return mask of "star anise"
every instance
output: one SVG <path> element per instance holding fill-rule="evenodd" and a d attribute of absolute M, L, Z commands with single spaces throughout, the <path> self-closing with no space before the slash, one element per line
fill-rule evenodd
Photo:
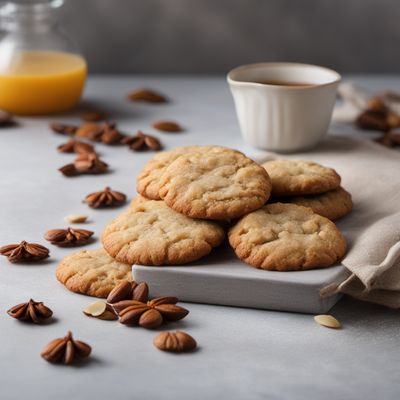
<path fill-rule="evenodd" d="M 49 249 L 39 244 L 35 243 L 30 243 L 23 241 L 18 244 L 12 244 L 4 246 L 0 248 L 0 254 L 6 256 L 10 262 L 15 263 L 27 261 L 38 261 L 48 257 L 49 255 Z"/>
<path fill-rule="evenodd" d="M 148 302 L 148 297 L 149 289 L 147 283 L 145 282 L 138 283 L 134 281 L 131 282 L 127 281 L 123 281 L 116 286 L 115 286 L 109 294 L 107 298 L 107 302 L 111 304 L 119 302 L 125 300 L 134 300 L 144 302 Z"/>
<path fill-rule="evenodd" d="M 99 208 L 120 206 L 126 202 L 126 195 L 120 192 L 112 190 L 110 187 L 106 187 L 103 191 L 96 192 L 88 194 L 85 199 L 84 202 L 88 204 L 92 208 Z"/>
<path fill-rule="evenodd" d="M 58 338 L 53 340 L 46 345 L 41 354 L 42 357 L 47 361 L 53 363 L 58 363 L 71 364 L 78 359 L 82 359 L 88 357 L 91 352 L 91 347 L 87 344 L 83 342 L 78 340 L 74 340 L 70 330 L 64 338 Z"/>
<path fill-rule="evenodd" d="M 47 307 L 41 302 L 37 302 L 30 298 L 29 302 L 19 304 L 9 309 L 7 312 L 11 317 L 21 320 L 36 323 L 40 323 L 51 317 L 53 313 L 52 310 Z"/>
<path fill-rule="evenodd" d="M 131 150 L 135 151 L 146 150 L 148 149 L 156 151 L 161 149 L 161 144 L 159 140 L 155 137 L 151 135 L 145 134 L 139 130 L 134 136 L 126 137 L 122 140 L 122 143 L 128 145 Z"/>
<path fill-rule="evenodd" d="M 53 132 L 66 135 L 74 135 L 76 132 L 78 128 L 78 127 L 72 125 L 68 125 L 60 123 L 55 122 L 50 124 L 50 129 L 54 131 Z"/>
<path fill-rule="evenodd" d="M 62 246 L 77 246 L 82 245 L 88 243 L 94 232 L 88 230 L 82 229 L 78 229 L 69 228 L 65 229 L 51 229 L 45 233 L 44 238 L 50 242 L 55 245 Z"/>
<path fill-rule="evenodd" d="M 100 159 L 96 153 L 80 153 L 75 160 L 74 163 L 70 163 L 58 169 L 63 175 L 68 176 L 74 176 L 84 174 L 101 174 L 107 172 L 108 168 L 108 164 L 107 164 Z"/>
<path fill-rule="evenodd" d="M 63 166 L 58 169 L 63 175 L 69 177 L 73 176 L 80 175 L 80 172 L 78 171 L 73 163 L 71 163 Z"/>
<path fill-rule="evenodd" d="M 145 303 L 137 300 L 124 300 L 112 305 L 120 318 L 120 323 L 128 325 L 139 325 L 145 328 L 151 329 L 159 327 L 165 321 L 177 321 L 185 317 L 190 312 L 186 309 L 176 305 L 179 300 L 175 297 L 161 297 L 149 301 Z"/>
<path fill-rule="evenodd" d="M 72 139 L 67 142 L 58 146 L 57 148 L 59 152 L 68 153 L 74 153 L 82 154 L 91 153 L 95 153 L 95 149 L 94 148 L 91 144 L 78 141 Z"/>

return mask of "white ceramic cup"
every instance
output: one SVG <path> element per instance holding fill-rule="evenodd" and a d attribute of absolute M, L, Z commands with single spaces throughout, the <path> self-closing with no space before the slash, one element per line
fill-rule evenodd
<path fill-rule="evenodd" d="M 316 145 L 324 136 L 328 129 L 335 101 L 337 88 L 342 77 L 336 72 L 323 67 L 296 63 L 260 63 L 242 66 L 234 69 L 228 73 L 227 78 L 234 100 L 240 127 L 244 140 L 255 147 L 280 152 L 293 152 L 308 149 Z M 296 82 L 309 84 L 309 86 L 290 86 L 256 83 L 261 81 Z"/>

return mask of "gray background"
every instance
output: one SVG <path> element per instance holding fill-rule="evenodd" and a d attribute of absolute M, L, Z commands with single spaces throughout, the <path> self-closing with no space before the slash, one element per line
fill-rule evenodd
<path fill-rule="evenodd" d="M 222 73 L 239 64 L 261 61 L 297 61 L 314 63 L 329 66 L 345 73 L 367 72 L 372 73 L 396 73 L 400 71 L 400 0 L 112 0 L 67 0 L 60 13 L 64 26 L 79 45 L 88 59 L 92 73 Z"/>

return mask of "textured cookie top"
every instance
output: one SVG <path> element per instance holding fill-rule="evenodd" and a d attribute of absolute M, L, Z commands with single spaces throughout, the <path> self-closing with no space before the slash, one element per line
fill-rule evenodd
<path fill-rule="evenodd" d="M 160 183 L 160 195 L 169 206 L 177 211 L 193 218 L 218 219 L 226 219 L 237 218 L 262 206 L 269 197 L 271 189 L 271 183 L 268 175 L 264 169 L 253 161 L 237 151 L 223 148 L 201 153 L 191 153 L 181 156 L 168 166 L 162 176 Z"/>
<path fill-rule="evenodd" d="M 161 152 L 149 160 L 138 176 L 137 179 L 136 189 L 141 195 L 149 199 L 158 200 L 160 199 L 159 193 L 160 185 L 159 186 L 160 179 L 167 166 L 169 165 L 179 157 L 184 154 L 197 151 L 202 152 L 208 151 L 214 148 L 218 148 L 218 146 L 186 146 L 182 147 L 178 147 L 169 151 Z"/>
<path fill-rule="evenodd" d="M 229 241 L 238 257 L 252 266 L 263 269 L 284 271 L 293 270 L 303 270 L 329 266 L 334 264 L 344 255 L 346 248 L 346 243 L 344 238 L 333 222 L 315 213 L 308 208 L 291 204 L 276 203 L 267 205 L 260 209 L 245 216 L 229 230 Z"/>
<path fill-rule="evenodd" d="M 281 201 L 291 203 L 311 208 L 314 212 L 331 220 L 336 220 L 348 214 L 352 210 L 353 206 L 351 195 L 346 190 L 339 186 L 339 188 L 322 194 L 288 197 Z"/>
<path fill-rule="evenodd" d="M 108 253 L 103 249 L 97 250 L 82 250 L 65 257 L 56 269 L 56 277 L 62 283 L 71 291 L 97 297 L 107 297 L 110 291 L 120 282 L 125 280 L 132 281 L 131 266 L 117 261 L 110 257 Z"/>
<path fill-rule="evenodd" d="M 191 219 L 171 209 L 162 201 L 140 199 L 140 201 L 133 202 L 128 210 L 120 215 L 106 227 L 102 237 L 103 244 L 108 253 L 119 261 L 134 264 L 152 265 L 181 264 L 196 260 L 210 253 L 213 247 L 217 246 L 224 240 L 224 230 L 215 222 Z"/>
<path fill-rule="evenodd" d="M 334 169 L 328 168 L 316 163 L 310 161 L 282 160 L 267 161 L 263 166 L 267 171 L 270 176 L 272 183 L 272 196 L 283 196 L 302 195 L 323 193 L 335 189 L 339 187 L 341 179 Z"/>

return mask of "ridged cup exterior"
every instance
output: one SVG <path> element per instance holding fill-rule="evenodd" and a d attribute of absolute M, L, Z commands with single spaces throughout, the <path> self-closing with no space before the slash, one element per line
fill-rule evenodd
<path fill-rule="evenodd" d="M 328 129 L 335 101 L 338 82 L 334 82 L 325 85 L 306 88 L 294 88 L 278 87 L 242 82 L 230 82 L 231 91 L 233 96 L 242 136 L 246 142 L 258 148 L 281 152 L 293 152 L 313 147 L 323 138 Z"/>

